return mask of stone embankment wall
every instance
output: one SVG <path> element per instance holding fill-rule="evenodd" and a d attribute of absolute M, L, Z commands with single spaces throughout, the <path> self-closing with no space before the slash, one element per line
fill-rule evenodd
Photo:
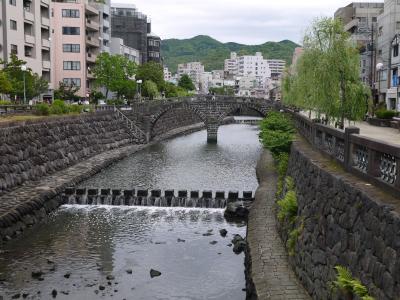
<path fill-rule="evenodd" d="M 36 180 L 44 176 L 55 172 L 84 159 L 105 151 L 122 146 L 131 142 L 131 137 L 122 119 L 118 118 L 114 113 L 105 112 L 78 116 L 52 119 L 45 121 L 38 121 L 9 126 L 3 125 L 0 129 L 0 195 L 11 189 L 28 181 Z"/>
<path fill-rule="evenodd" d="M 159 120 L 155 123 L 151 133 L 151 137 L 159 136 L 171 130 L 182 127 L 202 122 L 198 116 L 192 112 L 181 108 L 176 109 L 168 111 L 161 116 Z"/>
<path fill-rule="evenodd" d="M 359 279 L 368 289 L 371 295 L 380 300 L 389 299 L 400 299 L 400 230 L 399 199 L 395 199 L 389 195 L 343 171 L 329 160 L 313 150 L 305 142 L 300 141 L 293 143 L 287 175 L 294 179 L 297 195 L 299 216 L 296 226 L 301 228 L 300 223 L 304 226 L 296 245 L 295 254 L 290 259 L 297 275 L 305 287 L 314 299 L 334 299 L 338 297 L 332 290 L 328 284 L 336 278 L 335 266 L 340 265 L 348 267 L 355 278 Z M 284 240 L 286 234 L 282 234 Z"/>

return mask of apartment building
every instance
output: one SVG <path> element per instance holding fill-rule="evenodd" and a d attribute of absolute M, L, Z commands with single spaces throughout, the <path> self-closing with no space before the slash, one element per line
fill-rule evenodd
<path fill-rule="evenodd" d="M 137 64 L 141 63 L 140 62 L 140 54 L 139 50 L 130 47 L 124 44 L 124 43 L 123 39 L 119 38 L 112 37 L 111 39 L 110 46 L 110 50 L 111 54 L 116 55 L 122 55 L 129 59 Z"/>
<path fill-rule="evenodd" d="M 202 75 L 204 72 L 204 65 L 203 65 L 199 62 L 191 62 L 183 64 L 178 64 L 178 69 L 177 73 L 179 78 L 184 74 L 187 74 L 192 80 L 195 85 L 197 90 L 199 90 L 202 80 Z"/>
<path fill-rule="evenodd" d="M 60 82 L 69 85 L 79 87 L 78 96 L 87 98 L 94 87 L 94 78 L 92 71 L 98 55 L 103 48 L 109 51 L 109 42 L 106 46 L 102 42 L 107 35 L 103 30 L 108 26 L 103 24 L 106 19 L 102 17 L 107 15 L 107 1 L 100 3 L 95 0 L 60 0 L 52 2 L 52 14 L 51 18 L 53 54 L 53 64 L 56 71 L 53 75 L 53 79 L 57 87 Z M 98 9 L 99 5 L 103 6 L 102 10 Z"/>
<path fill-rule="evenodd" d="M 163 69 L 164 79 L 165 81 L 170 82 L 172 79 L 172 73 L 173 72 L 169 71 L 168 67 L 164 67 Z"/>
<path fill-rule="evenodd" d="M 162 62 L 161 53 L 161 38 L 155 34 L 151 32 L 151 23 L 148 23 L 149 26 L 148 29 L 150 31 L 147 35 L 147 53 L 148 61 L 152 61 L 155 62 L 160 63 Z"/>
<path fill-rule="evenodd" d="M 360 50 L 360 79 L 367 85 L 373 86 L 374 78 L 375 56 L 376 43 L 377 21 L 378 16 L 383 12 L 384 3 L 380 2 L 353 2 L 346 6 L 338 9 L 335 13 L 335 18 L 341 19 L 344 25 L 344 29 L 351 34 L 352 40 L 357 43 Z"/>
<path fill-rule="evenodd" d="M 286 65 L 286 61 L 277 59 L 268 59 L 267 62 L 269 66 L 269 68 L 271 72 L 271 77 L 273 78 L 280 79 L 282 76 L 285 70 Z"/>
<path fill-rule="evenodd" d="M 51 60 L 50 23 L 50 0 L 3 0 L 0 5 L 0 12 L 1 18 L 0 27 L 0 58 L 7 62 L 12 53 L 17 55 L 19 59 L 26 61 L 26 66 L 49 82 L 49 87 L 52 88 L 51 74 L 52 70 Z M 50 91 L 41 97 L 45 98 L 51 97 Z"/>
<path fill-rule="evenodd" d="M 100 37 L 100 51 L 102 52 L 106 52 L 110 53 L 111 49 L 110 50 L 111 36 L 111 23 L 110 0 L 104 0 L 98 1 L 94 0 L 90 2 L 90 4 L 99 11 L 99 15 Z"/>
<path fill-rule="evenodd" d="M 233 77 L 238 75 L 238 57 L 236 52 L 231 52 L 230 57 L 229 59 L 225 59 L 224 64 L 224 77 L 227 78 L 233 78 Z"/>

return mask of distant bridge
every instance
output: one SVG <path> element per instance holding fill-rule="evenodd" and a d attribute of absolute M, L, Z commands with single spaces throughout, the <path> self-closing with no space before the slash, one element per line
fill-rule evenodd
<path fill-rule="evenodd" d="M 259 116 L 264 117 L 272 110 L 280 108 L 279 103 L 272 101 L 263 99 L 217 96 L 213 97 L 209 96 L 195 96 L 168 100 L 158 101 L 151 101 L 133 104 L 131 112 L 125 111 L 121 112 L 133 122 L 132 127 L 140 127 L 142 132 L 135 131 L 135 134 L 140 134 L 142 140 L 150 141 L 152 132 L 154 127 L 164 114 L 180 110 L 185 110 L 195 115 L 205 124 L 207 131 L 207 141 L 217 143 L 218 129 L 226 117 L 238 110 L 251 110 L 256 112 Z M 177 113 L 176 118 L 180 117 Z"/>

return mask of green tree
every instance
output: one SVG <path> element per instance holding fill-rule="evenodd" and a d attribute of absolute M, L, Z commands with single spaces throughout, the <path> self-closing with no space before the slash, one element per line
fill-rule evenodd
<path fill-rule="evenodd" d="M 161 65 L 155 62 L 147 62 L 147 63 L 140 65 L 138 68 L 136 76 L 137 79 L 141 79 L 143 82 L 147 81 L 151 81 L 157 85 L 158 91 L 159 91 L 163 90 L 165 85 L 163 69 Z"/>
<path fill-rule="evenodd" d="M 105 97 L 108 98 L 109 91 L 117 92 L 118 98 L 126 93 L 127 87 L 132 87 L 132 83 L 129 83 L 134 76 L 137 70 L 137 66 L 136 63 L 121 55 L 111 55 L 107 52 L 103 52 L 97 57 L 95 66 L 93 72 L 96 79 L 96 83 L 98 86 L 102 86 L 106 89 L 106 93 Z"/>
<path fill-rule="evenodd" d="M 6 73 L 2 70 L 0 70 L 0 94 L 6 94 L 10 93 L 12 89 L 12 85 L 9 79 L 8 78 Z"/>
<path fill-rule="evenodd" d="M 229 86 L 225 86 L 221 87 L 214 87 L 209 89 L 210 92 L 214 92 L 217 95 L 224 95 L 233 96 L 235 95 L 235 91 L 233 87 Z"/>
<path fill-rule="evenodd" d="M 66 101 L 75 101 L 79 100 L 79 96 L 75 94 L 79 91 L 80 88 L 74 85 L 67 85 L 62 82 L 59 83 L 59 88 L 54 91 L 54 98 Z"/>
<path fill-rule="evenodd" d="M 362 118 L 365 112 L 365 105 L 368 94 L 367 87 L 359 80 L 359 56 L 357 47 L 350 39 L 348 33 L 344 31 L 342 21 L 329 18 L 323 18 L 315 21 L 304 37 L 304 51 L 293 73 L 286 75 L 283 85 L 283 100 L 285 104 L 292 105 L 303 109 L 316 111 L 318 115 L 323 114 L 329 120 L 342 124 L 345 118 L 349 120 L 357 120 Z"/>
<path fill-rule="evenodd" d="M 19 59 L 15 54 L 11 54 L 9 62 L 1 62 L 4 66 L 3 70 L 6 76 L 11 83 L 11 88 L 8 93 L 10 97 L 15 99 L 22 100 L 24 96 L 24 77 L 25 79 L 25 90 L 27 99 L 31 99 L 39 95 L 44 92 L 48 89 L 48 82 L 35 73 L 28 67 L 26 71 L 22 71 L 21 68 L 23 65 L 27 65 L 25 61 Z"/>
<path fill-rule="evenodd" d="M 195 90 L 195 85 L 194 85 L 192 80 L 187 74 L 183 74 L 180 79 L 178 83 L 178 86 L 188 91 L 191 91 Z"/>
<path fill-rule="evenodd" d="M 155 98 L 158 94 L 158 89 L 156 84 L 152 81 L 150 80 L 148 80 L 144 82 L 143 87 L 143 94 L 145 97 L 149 97 L 151 100 Z"/>

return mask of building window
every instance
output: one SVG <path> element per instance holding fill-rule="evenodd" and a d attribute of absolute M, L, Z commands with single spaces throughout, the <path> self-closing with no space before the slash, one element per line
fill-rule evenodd
<path fill-rule="evenodd" d="M 81 79 L 79 78 L 64 78 L 63 81 L 64 84 L 68 86 L 72 86 L 81 87 Z"/>
<path fill-rule="evenodd" d="M 71 18 L 79 18 L 80 16 L 80 11 L 75 9 L 62 9 L 62 17 Z"/>
<path fill-rule="evenodd" d="M 12 44 L 10 45 L 11 47 L 11 54 L 13 54 L 17 55 L 18 53 L 18 49 L 17 45 Z"/>
<path fill-rule="evenodd" d="M 76 53 L 80 53 L 80 44 L 63 44 L 63 52 L 69 52 Z"/>
<path fill-rule="evenodd" d="M 17 22 L 14 20 L 10 20 L 10 29 L 15 30 L 17 30 Z"/>
<path fill-rule="evenodd" d="M 9 0 L 9 4 L 15 6 L 16 6 L 16 0 Z"/>
<path fill-rule="evenodd" d="M 81 66 L 80 61 L 64 61 L 63 64 L 63 69 L 66 70 L 80 70 L 81 68 Z"/>
<path fill-rule="evenodd" d="M 397 44 L 393 46 L 393 57 L 397 57 L 399 54 L 399 44 Z"/>
<path fill-rule="evenodd" d="M 63 27 L 62 29 L 63 35 L 80 35 L 80 28 L 78 27 Z"/>

